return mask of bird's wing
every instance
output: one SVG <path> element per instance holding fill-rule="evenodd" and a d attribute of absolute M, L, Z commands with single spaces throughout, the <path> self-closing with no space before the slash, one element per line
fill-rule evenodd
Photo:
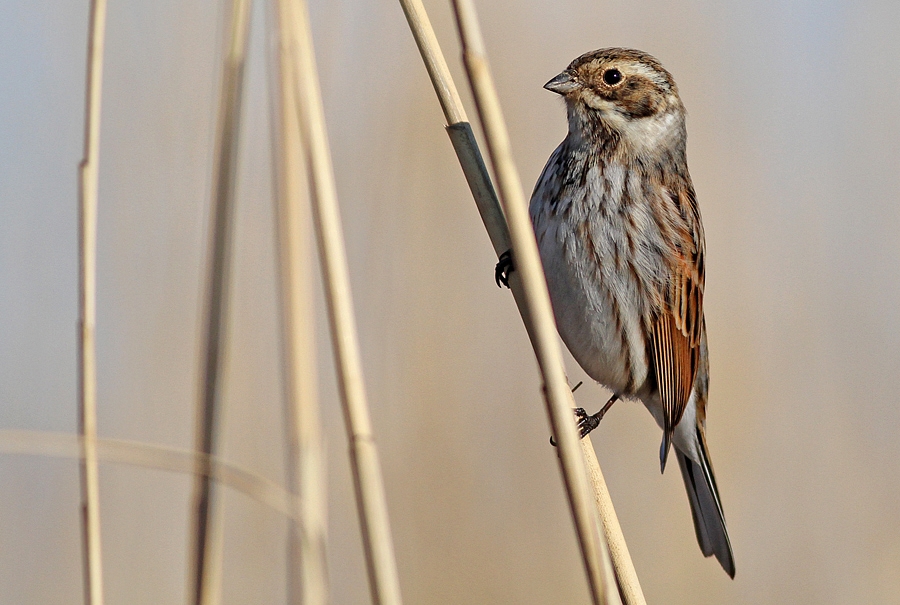
<path fill-rule="evenodd" d="M 686 408 L 698 368 L 703 321 L 704 253 L 703 234 L 693 190 L 689 186 L 669 195 L 674 206 L 670 233 L 675 251 L 670 262 L 669 278 L 661 307 L 652 324 L 652 352 L 659 394 L 664 410 L 664 439 L 661 457 L 664 465 L 671 437 Z"/>

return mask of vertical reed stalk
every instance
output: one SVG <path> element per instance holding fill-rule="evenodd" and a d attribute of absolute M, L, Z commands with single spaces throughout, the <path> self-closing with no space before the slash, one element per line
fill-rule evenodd
<path fill-rule="evenodd" d="M 78 354 L 79 402 L 79 431 L 81 439 L 81 453 L 80 474 L 82 535 L 83 543 L 84 601 L 90 605 L 103 605 L 103 589 L 99 499 L 99 475 L 97 445 L 96 361 L 95 325 L 96 319 L 96 269 L 98 181 L 102 79 L 106 16 L 106 0 L 92 0 L 88 46 L 85 103 L 84 157 L 80 165 L 79 200 L 79 346 Z"/>
<path fill-rule="evenodd" d="M 275 19 L 272 30 L 275 52 L 275 69 L 272 79 L 273 162 L 276 198 L 276 236 L 278 244 L 282 332 L 282 348 L 287 455 L 286 468 L 288 489 L 294 496 L 294 511 L 289 535 L 288 602 L 294 605 L 324 605 L 329 601 L 326 558 L 326 493 L 324 460 L 317 394 L 311 236 L 310 230 L 311 218 L 304 197 L 304 164 L 292 60 L 292 8 L 290 0 L 275 0 L 272 4 Z"/>
<path fill-rule="evenodd" d="M 218 422 L 222 378 L 221 373 L 227 341 L 226 336 L 232 229 L 238 149 L 242 84 L 250 20 L 250 0 L 233 0 L 228 45 L 224 58 L 216 135 L 211 226 L 209 272 L 207 283 L 205 321 L 205 354 L 202 361 L 202 381 L 197 413 L 197 450 L 203 454 L 195 476 L 194 495 L 191 602 L 197 605 L 214 605 L 220 598 L 222 520 L 208 461 L 216 453 Z"/>
<path fill-rule="evenodd" d="M 453 0 L 463 49 L 463 57 L 485 135 L 512 241 L 516 268 L 522 284 L 523 302 L 532 323 L 532 341 L 543 378 L 545 397 L 552 430 L 557 437 L 562 472 L 580 544 L 593 602 L 598 605 L 619 601 L 606 544 L 600 534 L 602 529 L 597 508 L 591 500 L 587 472 L 583 456 L 579 451 L 579 439 L 572 416 L 573 400 L 564 371 L 563 362 L 546 283 L 520 179 L 514 163 L 502 113 L 490 72 L 472 0 Z"/>
<path fill-rule="evenodd" d="M 375 605 L 400 605 L 401 596 L 380 465 L 372 431 L 364 386 L 361 361 L 354 316 L 347 263 L 330 153 L 328 144 L 307 8 L 305 0 L 296 0 L 293 11 L 295 72 L 300 123 L 312 191 L 313 209 L 340 390 L 351 453 L 351 460 L 372 597 Z"/>

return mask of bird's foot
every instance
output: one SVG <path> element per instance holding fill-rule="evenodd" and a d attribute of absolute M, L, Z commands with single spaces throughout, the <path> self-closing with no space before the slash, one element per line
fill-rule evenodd
<path fill-rule="evenodd" d="M 577 420 L 577 425 L 581 438 L 585 437 L 592 431 L 598 427 L 606 410 L 605 408 L 593 415 L 588 415 L 583 408 L 578 408 L 574 409 Z"/>
<path fill-rule="evenodd" d="M 514 269 L 511 250 L 507 250 L 499 256 L 498 262 L 495 267 L 495 280 L 498 286 L 498 287 L 505 286 L 509 289 L 509 275 Z"/>
<path fill-rule="evenodd" d="M 576 425 L 579 430 L 580 438 L 583 438 L 599 425 L 602 415 L 606 410 L 602 410 L 594 415 L 588 415 L 586 411 L 582 408 L 575 408 L 573 411 L 576 417 L 577 421 Z M 555 440 L 551 435 L 550 442 L 553 447 L 558 446 Z"/>
<path fill-rule="evenodd" d="M 577 408 L 573 410 L 577 420 L 577 427 L 579 430 L 580 438 L 584 438 L 592 431 L 598 427 L 606 413 L 619 398 L 618 394 L 613 394 L 601 410 L 591 416 L 582 408 Z M 556 442 L 551 435 L 550 442 L 556 448 Z"/>

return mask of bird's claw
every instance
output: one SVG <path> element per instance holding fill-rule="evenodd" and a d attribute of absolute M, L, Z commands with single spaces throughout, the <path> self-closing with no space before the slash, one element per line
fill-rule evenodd
<path fill-rule="evenodd" d="M 505 286 L 509 289 L 509 275 L 514 269 L 512 258 L 511 250 L 507 250 L 499 256 L 498 262 L 495 267 L 495 280 L 498 286 L 498 287 Z"/>
<path fill-rule="evenodd" d="M 592 415 L 587 414 L 583 408 L 575 408 L 575 414 L 578 420 L 577 425 L 581 438 L 585 437 L 592 431 L 598 427 L 602 419 L 604 410 L 596 414 Z"/>
<path fill-rule="evenodd" d="M 575 408 L 573 411 L 576 417 L 577 421 L 576 425 L 579 430 L 579 434 L 580 438 L 584 438 L 592 431 L 598 427 L 605 411 L 604 409 L 599 413 L 590 416 L 583 408 Z M 550 442 L 553 447 L 558 446 L 555 440 L 551 435 Z"/>

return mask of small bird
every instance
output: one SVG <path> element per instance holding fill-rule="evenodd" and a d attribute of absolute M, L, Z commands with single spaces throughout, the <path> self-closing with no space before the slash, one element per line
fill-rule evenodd
<path fill-rule="evenodd" d="M 734 578 L 734 560 L 704 433 L 708 388 L 708 356 L 703 308 L 704 274 L 704 232 L 686 160 L 685 110 L 672 77 L 654 57 L 637 49 L 609 48 L 583 54 L 544 86 L 565 98 L 569 133 L 549 159 L 535 187 L 530 204 L 530 211 L 560 335 L 585 372 L 614 393 L 600 412 L 591 416 L 577 409 L 582 436 L 591 431 L 618 398 L 636 399 L 644 403 L 663 431 L 660 455 L 661 471 L 673 444 L 690 502 L 698 542 L 705 557 L 715 555 L 727 573 Z M 504 266 L 498 266 L 498 276 L 505 279 Z"/>

